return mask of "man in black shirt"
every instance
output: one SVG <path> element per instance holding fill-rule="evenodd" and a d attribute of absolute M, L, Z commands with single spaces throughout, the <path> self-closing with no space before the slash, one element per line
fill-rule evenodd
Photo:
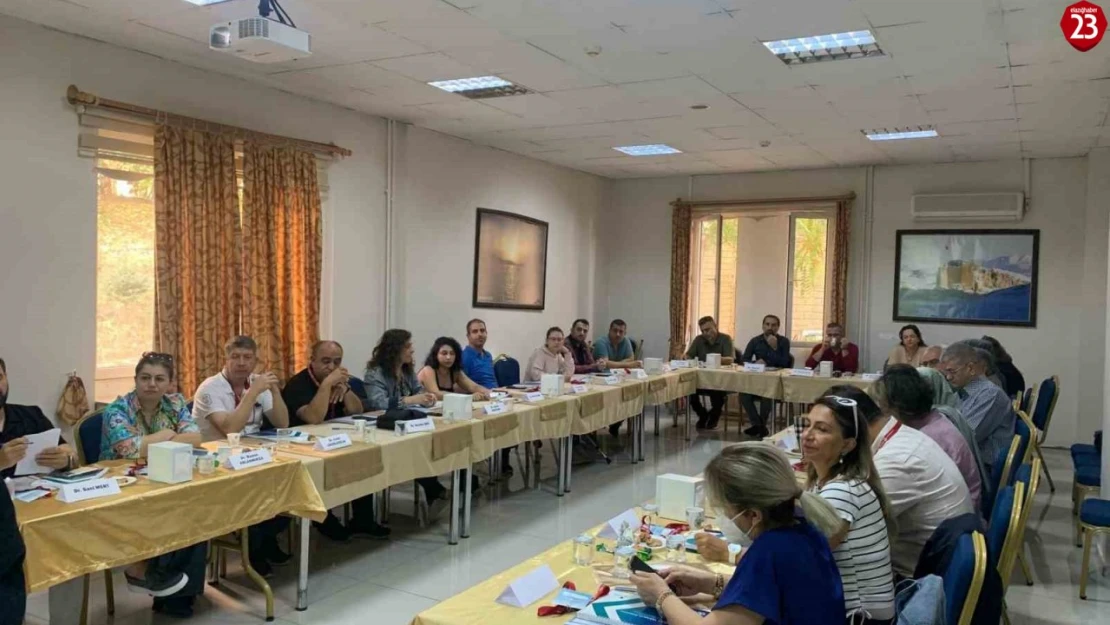
<path fill-rule="evenodd" d="M 292 426 L 321 423 L 327 420 L 362 413 L 362 402 L 349 386 L 349 372 L 342 366 L 343 348 L 338 342 L 322 340 L 313 345 L 309 366 L 289 379 L 282 392 L 282 397 L 287 407 Z M 360 498 L 352 502 L 354 515 L 347 528 L 330 511 L 324 522 L 315 524 L 319 531 L 330 539 L 344 541 L 354 534 L 361 534 L 376 538 L 387 538 L 392 531 L 374 521 L 373 495 Z"/>
<path fill-rule="evenodd" d="M 39 407 L 8 404 L 9 386 L 5 362 L 0 358 L 0 479 L 10 477 L 14 474 L 17 463 L 25 457 L 27 447 L 24 436 L 40 433 L 55 428 Z M 74 450 L 66 443 L 40 452 L 36 459 L 39 464 L 54 469 L 65 469 L 76 466 L 76 458 Z"/>
<path fill-rule="evenodd" d="M 789 339 L 778 334 L 781 321 L 776 315 L 765 315 L 762 324 L 763 332 L 749 341 L 742 356 L 743 362 L 752 362 L 765 364 L 769 367 L 785 368 L 791 365 L 790 343 Z M 757 396 L 745 393 L 740 395 L 742 404 L 753 425 L 744 431 L 746 435 L 759 438 L 769 435 L 769 431 L 766 426 L 774 402 L 771 398 L 758 397 L 759 404 L 758 411 L 755 404 Z"/>
<path fill-rule="evenodd" d="M 26 592 L 23 565 L 25 549 L 17 524 L 13 505 L 7 487 L 2 487 L 0 491 L 0 625 L 20 625 L 24 619 L 26 607 Z"/>

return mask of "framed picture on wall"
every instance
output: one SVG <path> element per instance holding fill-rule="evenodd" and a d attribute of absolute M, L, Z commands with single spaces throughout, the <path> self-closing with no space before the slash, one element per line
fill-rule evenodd
<path fill-rule="evenodd" d="M 1038 277 L 1039 230 L 953 230 L 897 230 L 896 235 L 896 255 L 894 297 L 894 321 L 1035 327 Z"/>
<path fill-rule="evenodd" d="M 473 295 L 473 307 L 538 310 L 545 308 L 545 295 L 548 223 L 520 215 L 483 208 L 477 208 Z"/>

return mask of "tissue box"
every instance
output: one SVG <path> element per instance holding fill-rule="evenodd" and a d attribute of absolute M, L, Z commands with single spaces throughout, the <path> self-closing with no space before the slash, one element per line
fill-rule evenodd
<path fill-rule="evenodd" d="M 148 477 L 151 481 L 174 484 L 189 481 L 193 478 L 193 465 L 192 446 L 184 443 L 170 442 L 162 442 L 149 445 L 147 449 Z"/>
<path fill-rule="evenodd" d="M 656 496 L 655 502 L 659 507 L 660 516 L 667 519 L 682 520 L 686 519 L 686 508 L 694 506 L 702 507 L 703 495 L 703 478 L 672 474 L 657 475 Z"/>
<path fill-rule="evenodd" d="M 706 369 L 719 369 L 721 366 L 721 354 L 706 354 Z"/>
<path fill-rule="evenodd" d="M 540 392 L 546 397 L 556 397 L 562 395 L 564 378 L 561 374 L 543 374 L 541 378 Z"/>
<path fill-rule="evenodd" d="M 463 421 L 470 420 L 473 416 L 473 396 L 468 394 L 445 393 L 443 400 L 443 417 L 448 421 Z"/>
<path fill-rule="evenodd" d="M 663 371 L 663 360 L 658 358 L 645 358 L 643 362 L 645 371 L 650 375 L 660 375 Z"/>

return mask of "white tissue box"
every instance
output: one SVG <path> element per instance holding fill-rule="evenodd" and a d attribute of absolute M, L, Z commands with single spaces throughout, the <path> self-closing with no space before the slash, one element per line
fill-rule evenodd
<path fill-rule="evenodd" d="M 664 474 L 657 476 L 656 495 L 656 503 L 659 507 L 660 516 L 667 519 L 682 520 L 686 518 L 686 508 L 695 506 L 702 507 L 704 478 L 673 474 Z"/>
<path fill-rule="evenodd" d="M 643 362 L 645 371 L 650 375 L 658 375 L 663 373 L 663 360 L 658 358 L 645 358 Z"/>
<path fill-rule="evenodd" d="M 719 369 L 721 366 L 721 358 L 722 358 L 720 354 L 706 354 L 706 369 Z"/>
<path fill-rule="evenodd" d="M 556 397 L 562 395 L 564 378 L 561 374 L 543 374 L 541 378 L 540 392 L 546 397 Z"/>
<path fill-rule="evenodd" d="M 443 417 L 448 421 L 463 421 L 470 420 L 473 416 L 473 395 L 465 394 L 445 393 L 443 400 Z"/>
<path fill-rule="evenodd" d="M 193 478 L 193 465 L 192 446 L 188 444 L 175 442 L 161 442 L 149 445 L 147 449 L 148 477 L 151 481 L 171 484 L 189 481 Z"/>

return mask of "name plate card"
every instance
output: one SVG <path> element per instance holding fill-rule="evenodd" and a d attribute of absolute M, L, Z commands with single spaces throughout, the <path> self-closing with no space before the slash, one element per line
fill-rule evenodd
<path fill-rule="evenodd" d="M 588 386 L 584 384 L 573 384 L 570 391 L 574 394 L 583 394 L 588 392 Z"/>
<path fill-rule="evenodd" d="M 397 422 L 395 426 L 395 434 L 402 436 L 411 434 L 434 431 L 435 427 L 433 420 L 429 417 L 424 418 Z"/>
<path fill-rule="evenodd" d="M 526 402 L 533 403 L 541 402 L 546 399 L 542 392 L 527 392 L 524 399 Z"/>
<path fill-rule="evenodd" d="M 664 373 L 668 373 L 672 371 L 672 367 L 669 363 L 664 363 L 662 366 L 662 372 Z"/>
<path fill-rule="evenodd" d="M 640 368 L 630 369 L 631 376 L 635 379 L 646 379 L 649 377 L 647 373 L 644 369 Z"/>
<path fill-rule="evenodd" d="M 744 362 L 743 365 L 743 371 L 748 372 L 758 373 L 762 373 L 766 371 L 766 366 L 764 363 L 760 363 Z"/>
<path fill-rule="evenodd" d="M 670 364 L 672 368 L 677 369 L 682 369 L 689 368 L 689 362 L 685 360 L 672 360 Z"/>
<path fill-rule="evenodd" d="M 265 449 L 252 449 L 230 457 L 228 462 L 231 469 L 236 470 L 246 469 L 271 463 L 273 459 L 269 450 Z"/>
<path fill-rule="evenodd" d="M 551 568 L 545 564 L 510 582 L 496 600 L 497 603 L 514 607 L 523 608 L 537 601 L 547 594 L 557 589 L 559 585 L 557 578 Z"/>
<path fill-rule="evenodd" d="M 497 415 L 507 413 L 507 404 L 500 402 L 490 402 L 484 406 L 483 410 L 486 415 Z"/>
<path fill-rule="evenodd" d="M 873 382 L 878 380 L 882 375 L 878 373 L 862 373 L 861 377 L 863 381 Z"/>
<path fill-rule="evenodd" d="M 342 433 L 324 437 L 317 437 L 315 445 L 315 449 L 322 451 L 329 451 L 351 446 L 352 442 L 348 434 Z"/>
<path fill-rule="evenodd" d="M 602 382 L 607 385 L 616 385 L 620 384 L 620 380 L 618 376 L 614 375 L 608 375 L 610 376 L 605 376 L 601 378 Z"/>
<path fill-rule="evenodd" d="M 73 484 L 66 484 L 60 487 L 55 497 L 60 501 L 71 503 L 120 494 L 120 485 L 115 479 L 108 479 L 99 479 Z"/>
<path fill-rule="evenodd" d="M 791 376 L 802 377 L 814 377 L 814 372 L 812 369 L 804 368 L 795 368 L 790 370 Z"/>

